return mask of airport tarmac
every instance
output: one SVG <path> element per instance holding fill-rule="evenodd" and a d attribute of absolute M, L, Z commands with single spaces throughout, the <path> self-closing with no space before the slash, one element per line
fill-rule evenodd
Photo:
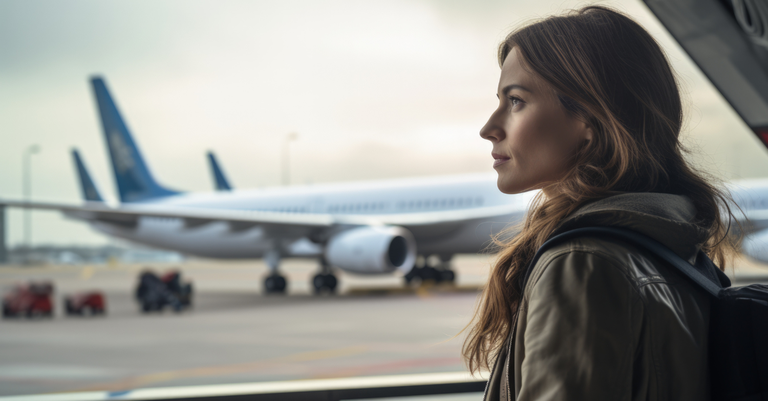
<path fill-rule="evenodd" d="M 471 318 L 479 289 L 487 278 L 490 256 L 456 257 L 457 286 L 403 289 L 401 277 L 364 277 L 339 274 L 340 292 L 332 296 L 312 296 L 310 282 L 317 268 L 313 261 L 286 261 L 284 271 L 289 280 L 289 294 L 282 296 L 261 295 L 261 281 L 267 269 L 261 261 L 189 261 L 180 265 L 153 266 L 158 272 L 177 266 L 195 285 L 194 309 L 181 313 L 141 314 L 131 295 L 143 265 L 0 267 L 0 289 L 29 280 L 52 280 L 56 287 L 56 312 L 53 319 L 7 319 L 0 321 L 0 395 L 13 395 L 96 390 L 118 391 L 139 388 L 420 373 L 465 371 L 459 354 L 463 337 L 455 337 Z M 64 294 L 97 288 L 107 295 L 108 313 L 104 318 L 64 317 L 60 304 Z M 768 266 L 738 260 L 737 283 L 768 282 Z"/>
<path fill-rule="evenodd" d="M 314 261 L 286 261 L 283 270 L 289 280 L 289 293 L 284 296 L 265 296 L 261 294 L 262 279 L 267 269 L 260 261 L 190 261 L 182 265 L 157 266 L 157 272 L 177 266 L 195 287 L 194 309 L 182 313 L 141 314 L 132 296 L 136 280 L 144 265 L 89 266 L 0 267 L 0 288 L 29 280 L 51 280 L 55 283 L 57 309 L 53 319 L 30 320 L 18 319 L 0 321 L 0 396 L 52 392 L 100 390 L 117 391 L 134 388 L 412 373 L 464 371 L 459 354 L 462 338 L 453 338 L 470 319 L 479 287 L 487 276 L 489 257 L 479 256 L 456 258 L 457 288 L 422 288 L 404 291 L 401 277 L 364 277 L 339 274 L 340 292 L 333 296 L 316 296 L 311 293 L 310 281 L 317 268 Z M 106 295 L 108 312 L 104 318 L 64 317 L 61 304 L 63 294 L 100 288 Z"/>

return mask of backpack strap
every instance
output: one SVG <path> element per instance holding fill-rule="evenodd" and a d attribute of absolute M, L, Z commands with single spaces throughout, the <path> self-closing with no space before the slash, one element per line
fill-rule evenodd
<path fill-rule="evenodd" d="M 588 236 L 600 236 L 621 239 L 641 247 L 670 264 L 715 298 L 719 298 L 722 287 L 717 284 L 700 272 L 691 264 L 679 256 L 666 246 L 647 236 L 628 229 L 613 227 L 583 227 L 564 232 L 549 239 L 538 249 L 522 278 L 521 288 L 524 289 L 533 268 L 544 252 L 555 244 L 577 237 Z M 714 266 L 710 262 L 707 266 Z"/>

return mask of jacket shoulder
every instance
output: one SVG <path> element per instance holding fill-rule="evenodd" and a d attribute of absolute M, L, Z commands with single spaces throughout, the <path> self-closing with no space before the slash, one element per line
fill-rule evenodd
<path fill-rule="evenodd" d="M 539 259 L 531 272 L 529 287 L 535 283 L 549 266 L 559 259 L 563 263 L 568 264 L 568 256 L 576 253 L 593 255 L 590 259 L 595 268 L 594 273 L 598 274 L 606 269 L 617 269 L 624 274 L 633 287 L 639 288 L 650 284 L 676 282 L 677 274 L 667 267 L 665 263 L 649 252 L 626 241 L 617 239 L 600 238 L 591 236 L 584 236 L 567 240 L 546 250 Z M 572 266 L 576 269 L 580 266 Z"/>

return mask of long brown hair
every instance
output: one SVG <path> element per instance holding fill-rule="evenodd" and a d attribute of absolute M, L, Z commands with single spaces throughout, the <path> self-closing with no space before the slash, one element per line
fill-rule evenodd
<path fill-rule="evenodd" d="M 463 347 L 463 354 L 471 372 L 488 367 L 490 361 L 510 334 L 522 294 L 519 279 L 536 251 L 554 231 L 562 220 L 585 203 L 623 192 L 653 192 L 686 195 L 697 209 L 696 224 L 710 234 L 702 249 L 724 269 L 727 251 L 735 249 L 734 241 L 727 236 L 729 223 L 732 219 L 727 194 L 714 185 L 711 178 L 689 165 L 684 158 L 685 150 L 679 140 L 683 116 L 678 85 L 667 59 L 658 44 L 641 26 L 620 12 L 601 6 L 589 6 L 566 14 L 547 18 L 512 32 L 499 46 L 498 59 L 500 66 L 514 47 L 520 52 L 524 67 L 551 85 L 565 110 L 584 121 L 593 129 L 594 137 L 580 149 L 569 172 L 563 180 L 549 184 L 534 200 L 518 234 L 509 239 L 495 239 L 501 248 L 483 292 Z M 544 192 L 555 195 L 545 198 Z"/>

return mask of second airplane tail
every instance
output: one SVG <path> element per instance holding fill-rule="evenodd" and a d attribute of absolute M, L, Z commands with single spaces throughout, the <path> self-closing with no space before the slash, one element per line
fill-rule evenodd
<path fill-rule="evenodd" d="M 104 80 L 100 77 L 92 77 L 91 82 L 100 114 L 103 129 L 121 202 L 137 202 L 149 200 L 155 198 L 178 194 L 178 192 L 163 187 L 154 179 L 142 157 L 140 152 L 108 91 Z"/>
<path fill-rule="evenodd" d="M 210 150 L 207 154 L 215 184 L 216 190 L 219 191 L 231 191 L 232 188 L 217 161 L 215 156 Z"/>
<path fill-rule="evenodd" d="M 103 202 L 103 198 L 101 196 L 85 166 L 77 150 L 73 148 L 72 154 L 80 184 L 83 197 L 86 201 Z"/>

